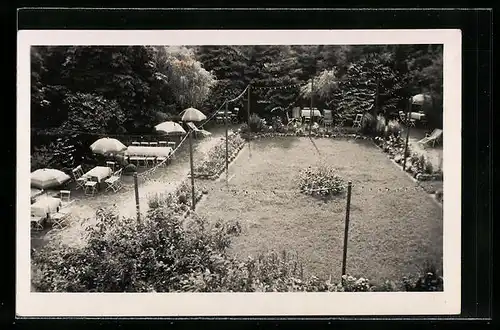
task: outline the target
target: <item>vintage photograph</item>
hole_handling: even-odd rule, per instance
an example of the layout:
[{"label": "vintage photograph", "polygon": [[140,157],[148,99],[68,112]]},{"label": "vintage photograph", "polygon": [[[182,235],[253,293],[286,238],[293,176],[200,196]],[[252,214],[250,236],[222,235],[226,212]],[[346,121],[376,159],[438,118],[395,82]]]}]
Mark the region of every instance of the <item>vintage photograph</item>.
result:
[{"label": "vintage photograph", "polygon": [[235,292],[358,291],[441,291],[443,287],[442,260],[443,241],[442,182],[443,45],[418,45],[375,45],[123,46],[35,46],[31,48],[31,205],[32,291],[49,292]]},{"label": "vintage photograph", "polygon": [[[437,42],[366,43],[266,42],[216,44],[195,42],[154,43],[147,39],[139,44],[34,43],[29,45],[29,79],[25,106],[29,122],[30,213],[29,266],[29,291],[37,297],[39,293],[157,293],[194,294],[188,307],[199,311],[208,299],[207,293],[223,293],[242,302],[239,292],[272,295],[276,293],[349,293],[355,296],[399,292],[439,295],[458,284],[450,272],[450,244],[460,243],[460,235],[445,242],[444,171],[457,178],[445,148],[444,136],[458,132],[450,123],[450,93],[445,95],[446,67],[445,44]],[[312,312],[290,300],[294,311]],[[325,314],[330,303],[322,303],[317,312]],[[460,217],[451,222],[460,233]]]}]

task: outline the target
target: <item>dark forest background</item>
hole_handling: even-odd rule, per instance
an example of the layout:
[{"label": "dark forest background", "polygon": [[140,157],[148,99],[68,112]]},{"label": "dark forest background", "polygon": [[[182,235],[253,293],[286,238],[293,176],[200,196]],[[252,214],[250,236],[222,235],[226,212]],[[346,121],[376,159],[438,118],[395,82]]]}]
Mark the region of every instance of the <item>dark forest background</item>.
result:
[{"label": "dark forest background", "polygon": [[[356,46],[309,45],[299,46],[275,45],[270,46],[201,46],[197,47],[161,46],[96,47],[92,46],[38,46],[31,49],[31,135],[32,169],[43,167],[70,167],[84,158],[90,144],[99,136],[113,136],[154,134],[154,126],[162,121],[178,119],[178,114],[187,107],[195,107],[209,115],[218,109],[224,101],[240,95],[247,85],[251,84],[250,111],[264,118],[270,115],[270,110],[278,106],[288,110],[294,106],[310,106],[311,82],[314,77],[314,107],[332,109],[339,116],[362,112],[381,113],[388,117],[406,108],[408,97],[421,93],[431,95],[430,102],[421,109],[426,112],[430,127],[442,127],[443,79],[443,45],[378,45]],[[246,120],[247,102],[246,96],[230,105],[241,109],[240,119]]]}]

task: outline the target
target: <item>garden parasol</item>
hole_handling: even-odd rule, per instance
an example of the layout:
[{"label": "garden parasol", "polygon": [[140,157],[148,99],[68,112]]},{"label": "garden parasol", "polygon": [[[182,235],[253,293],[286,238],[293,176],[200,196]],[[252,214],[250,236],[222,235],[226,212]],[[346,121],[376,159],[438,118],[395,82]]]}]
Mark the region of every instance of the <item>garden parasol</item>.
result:
[{"label": "garden parasol", "polygon": [[93,143],[90,147],[93,152],[95,153],[104,155],[109,154],[115,154],[120,153],[126,150],[128,148],[118,140],[113,138],[101,138]]},{"label": "garden parasol", "polygon": [[183,114],[181,120],[185,122],[199,122],[208,118],[200,111],[194,108],[191,107],[186,109],[182,112]]},{"label": "garden parasol", "polygon": [[46,168],[44,169],[39,169],[31,173],[31,186],[37,188],[41,189],[45,189],[58,186],[69,180],[70,176],[63,172],[59,170],[55,169]]},{"label": "garden parasol", "polygon": [[163,132],[167,134],[185,134],[186,132],[183,128],[182,126],[177,123],[170,121],[166,121],[155,126],[155,130]]},{"label": "garden parasol", "polygon": [[411,99],[412,104],[414,105],[418,105],[422,106],[423,105],[427,102],[430,102],[431,98],[429,95],[421,94],[416,94],[418,95],[414,95]]},{"label": "garden parasol", "polygon": [[[191,189],[192,201],[192,210],[195,210],[195,206],[196,202],[195,198],[194,177],[193,151],[193,146],[192,137],[194,130],[190,126],[189,137],[190,164]],[[208,118],[200,111],[191,107],[186,109],[182,112],[182,116],[181,120],[184,122],[199,122]]]}]

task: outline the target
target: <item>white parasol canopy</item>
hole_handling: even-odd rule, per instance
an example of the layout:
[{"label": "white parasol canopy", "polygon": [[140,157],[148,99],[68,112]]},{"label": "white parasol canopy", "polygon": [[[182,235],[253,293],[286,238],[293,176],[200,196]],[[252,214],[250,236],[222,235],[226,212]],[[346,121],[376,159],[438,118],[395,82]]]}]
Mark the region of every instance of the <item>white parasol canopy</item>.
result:
[{"label": "white parasol canopy", "polygon": [[63,172],[59,170],[55,169],[46,168],[44,169],[39,169],[31,173],[31,186],[37,188],[41,189],[45,189],[58,186],[69,180],[70,176]]},{"label": "white parasol canopy", "polygon": [[172,121],[166,121],[155,126],[155,130],[163,132],[167,134],[185,134],[186,132],[181,125]]},{"label": "white parasol canopy", "polygon": [[182,112],[183,114],[181,120],[187,122],[198,122],[207,119],[207,117],[200,111],[194,108],[191,107],[186,109]]},{"label": "white parasol canopy", "polygon": [[431,98],[429,95],[421,94],[416,94],[418,95],[414,95],[411,99],[412,104],[417,105],[423,105],[431,100]]},{"label": "white parasol canopy", "polygon": [[103,154],[103,155],[112,153],[115,154],[120,153],[126,150],[128,148],[118,140],[113,138],[101,138],[93,143],[90,147],[91,149],[94,153]]}]

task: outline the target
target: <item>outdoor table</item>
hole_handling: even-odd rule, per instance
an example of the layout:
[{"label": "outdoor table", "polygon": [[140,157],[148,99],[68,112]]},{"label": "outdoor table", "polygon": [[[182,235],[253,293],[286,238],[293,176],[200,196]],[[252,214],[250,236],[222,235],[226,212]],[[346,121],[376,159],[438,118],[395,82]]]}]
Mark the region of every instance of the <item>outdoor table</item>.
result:
[{"label": "outdoor table", "polygon": [[127,156],[134,156],[157,157],[168,157],[171,153],[174,150],[170,147],[161,147],[139,146],[130,146],[125,152],[126,157]]},{"label": "outdoor table", "polygon": [[113,171],[111,168],[104,166],[97,166],[92,169],[83,175],[84,178],[88,178],[89,180],[92,176],[97,178],[97,183],[99,188],[101,188],[102,181],[104,181],[104,180],[112,175]]},{"label": "outdoor table", "polygon": [[421,120],[425,118],[425,114],[424,113],[416,112],[411,112],[410,117],[411,119],[420,120]]},{"label": "outdoor table", "polygon": [[61,199],[48,196],[40,196],[36,202],[31,205],[31,215],[45,218],[51,213],[57,212],[62,205],[62,201]]},{"label": "outdoor table", "polygon": [[[301,116],[306,118],[310,118],[311,114],[311,110],[309,109],[303,109],[301,115]],[[313,116],[316,117],[322,117],[322,116],[321,112],[317,109],[313,109]]]}]

